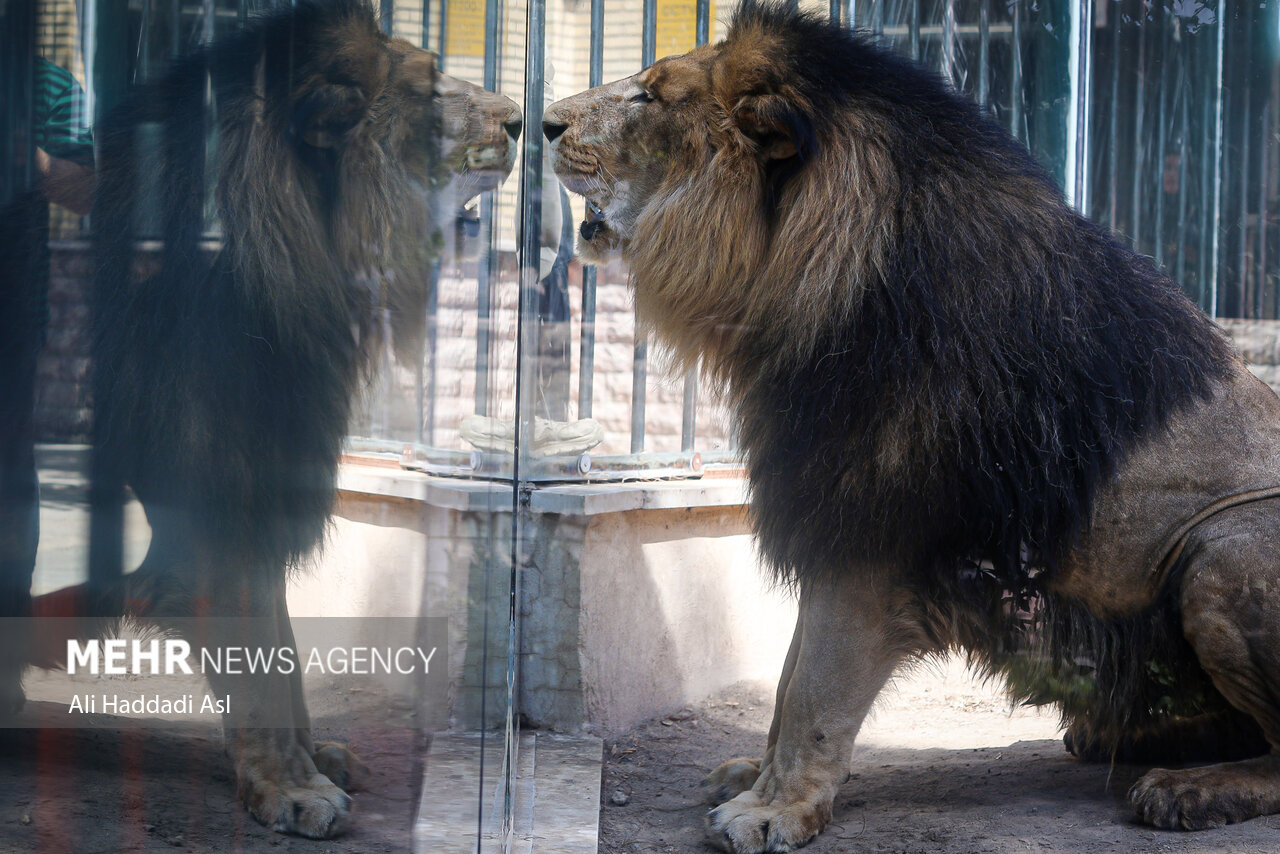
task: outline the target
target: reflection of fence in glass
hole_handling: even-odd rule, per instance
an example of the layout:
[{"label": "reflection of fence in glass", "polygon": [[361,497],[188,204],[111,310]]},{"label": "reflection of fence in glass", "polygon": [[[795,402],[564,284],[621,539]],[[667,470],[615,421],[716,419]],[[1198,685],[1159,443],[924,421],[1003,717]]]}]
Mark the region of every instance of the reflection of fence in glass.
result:
[{"label": "reflection of fence in glass", "polygon": [[[1234,8],[1221,20],[1215,3],[1148,4],[1140,0],[1103,0],[1090,4],[1037,4],[983,0],[808,0],[800,4],[867,30],[944,74],[955,86],[983,104],[1051,169],[1090,215],[1157,260],[1206,308],[1225,316],[1276,317],[1280,308],[1277,217],[1280,86],[1276,78],[1277,2]],[[421,371],[398,371],[384,382],[356,429],[365,436],[426,447],[464,449],[457,426],[471,412],[513,420],[508,391],[513,388],[517,203],[514,179],[475,211],[491,249],[445,270],[429,323],[437,330]],[[608,279],[574,265],[570,279],[570,326],[576,339],[567,365],[543,375],[570,378],[559,413],[601,421],[606,433],[600,452],[721,450],[729,446],[725,426],[692,380],[651,375],[643,341],[631,348],[631,314],[625,302],[625,270]],[[182,4],[145,0],[124,6],[120,22],[76,16],[69,2],[40,3],[40,49],[80,75],[91,101],[110,100],[123,86],[160,72],[171,58],[230,30],[261,4],[221,0]],[[645,61],[720,35],[732,5],[686,0],[582,0],[547,7],[548,97],[558,97],[638,70]],[[524,5],[451,0],[432,3],[382,2],[388,28],[396,35],[442,49],[450,72],[513,91],[524,85],[523,42]],[[55,219],[56,236],[79,236],[81,221],[64,214]]]}]

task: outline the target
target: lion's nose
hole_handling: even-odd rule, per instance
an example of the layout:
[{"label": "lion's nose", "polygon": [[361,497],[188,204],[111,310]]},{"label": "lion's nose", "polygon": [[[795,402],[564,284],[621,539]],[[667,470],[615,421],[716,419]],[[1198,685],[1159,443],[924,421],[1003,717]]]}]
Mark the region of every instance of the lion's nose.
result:
[{"label": "lion's nose", "polygon": [[521,118],[515,118],[504,122],[503,126],[512,141],[518,140],[523,128],[523,122]]},{"label": "lion's nose", "polygon": [[543,125],[543,131],[548,141],[554,141],[567,130],[568,126],[567,124],[550,120],[544,120]]}]

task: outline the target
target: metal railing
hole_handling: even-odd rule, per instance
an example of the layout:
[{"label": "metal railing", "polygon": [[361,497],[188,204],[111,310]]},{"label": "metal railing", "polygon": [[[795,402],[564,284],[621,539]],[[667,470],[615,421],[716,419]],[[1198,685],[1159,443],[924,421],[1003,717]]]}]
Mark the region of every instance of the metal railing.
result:
[{"label": "metal railing", "polygon": [[[1280,189],[1280,90],[1269,71],[1276,59],[1277,6],[1164,7],[1133,0],[1084,5],[962,0],[807,0],[802,4],[872,34],[935,69],[991,112],[1059,177],[1075,204],[1163,265],[1209,313],[1251,318],[1280,317],[1280,229],[1276,208]],[[134,0],[111,16],[102,16],[80,34],[90,93],[102,109],[118,98],[125,85],[162,69],[170,57],[227,31],[262,3]],[[499,201],[490,193],[479,200],[479,242],[484,248],[474,266],[475,342],[473,412],[491,416],[508,409],[515,389],[497,388],[496,347],[510,345],[495,328],[498,289],[515,284],[502,279],[514,256],[538,255],[539,189],[550,177],[526,157],[524,226],[519,245],[497,246]],[[419,462],[452,459],[455,452],[442,449],[441,368],[439,322],[441,308],[434,298],[426,316],[428,349],[412,389],[416,428],[366,430],[361,447],[381,441],[383,452],[401,455],[406,444]],[[525,45],[503,39],[517,10],[485,0],[483,85],[500,88],[504,57],[518,53],[526,59],[523,86],[531,131],[542,105],[547,37],[526,29]],[[599,415],[598,357],[600,270],[582,268],[577,320],[577,418]],[[640,471],[671,468],[644,451],[654,446],[645,424],[655,405],[646,394],[652,359],[649,342],[638,336],[631,355],[631,388],[627,448]],[[606,58],[605,0],[590,0],[589,9],[555,8],[557,15],[585,15],[587,85],[599,85],[619,64]],[[442,0],[425,0],[413,10],[415,31],[394,33],[434,47],[449,68],[449,32],[461,24]],[[656,58],[659,0],[609,5],[610,18],[627,14],[640,48],[633,71]],[[708,407],[694,370],[682,379],[678,447],[684,455],[707,449],[696,417]],[[518,359],[545,358],[533,334],[541,325],[564,322],[537,306],[538,277],[525,281],[528,331]],[[707,43],[716,33],[710,0],[697,0],[694,9],[695,44]],[[529,423],[539,373],[526,370],[530,383],[513,418]],[[387,31],[408,6],[380,0]],[[546,21],[546,0],[532,0],[533,22]],[[542,154],[536,132],[525,138],[526,154]],[[561,375],[571,371],[566,348]]]}]

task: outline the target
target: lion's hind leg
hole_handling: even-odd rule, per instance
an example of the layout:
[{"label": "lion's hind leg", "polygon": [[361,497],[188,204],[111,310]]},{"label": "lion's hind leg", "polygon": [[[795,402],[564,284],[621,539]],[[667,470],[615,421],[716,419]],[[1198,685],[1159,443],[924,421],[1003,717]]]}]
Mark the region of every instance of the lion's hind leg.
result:
[{"label": "lion's hind leg", "polygon": [[1234,508],[1204,522],[1193,534],[1184,551],[1180,593],[1184,633],[1216,688],[1231,705],[1254,719],[1270,746],[1269,756],[1190,769],[1150,771],[1133,786],[1128,797],[1140,820],[1160,827],[1192,830],[1214,827],[1280,811],[1280,655],[1280,501],[1268,500]]},{"label": "lion's hind leg", "polygon": [[1192,717],[1162,718],[1142,727],[1121,734],[1117,738],[1104,731],[1100,732],[1086,720],[1077,720],[1069,726],[1063,738],[1067,751],[1081,760],[1089,762],[1118,762],[1134,764],[1218,762],[1251,758],[1268,753],[1270,746],[1253,718],[1233,708],[1229,708]]}]

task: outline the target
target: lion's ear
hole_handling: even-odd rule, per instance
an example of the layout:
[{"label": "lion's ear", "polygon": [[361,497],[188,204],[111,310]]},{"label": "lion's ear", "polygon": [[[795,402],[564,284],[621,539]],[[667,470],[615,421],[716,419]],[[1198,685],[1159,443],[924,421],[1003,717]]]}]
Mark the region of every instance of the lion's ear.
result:
[{"label": "lion's ear", "polygon": [[738,130],[757,144],[759,153],[767,159],[779,160],[807,154],[811,144],[811,131],[802,114],[793,107],[783,96],[774,94],[741,96],[732,108],[731,117]]},{"label": "lion's ear", "polygon": [[331,148],[339,145],[347,133],[363,119],[369,101],[363,89],[357,85],[327,84],[321,86],[299,99],[294,106],[291,128],[294,137],[308,145],[319,148]]},{"label": "lion's ear", "polygon": [[776,46],[768,39],[753,33],[742,34],[717,61],[712,73],[712,84],[717,100],[728,113],[733,127],[756,144],[756,149],[762,157],[772,160],[780,160],[798,156],[805,157],[810,153],[813,143],[812,125],[798,103],[788,95],[789,87],[777,71]]}]

